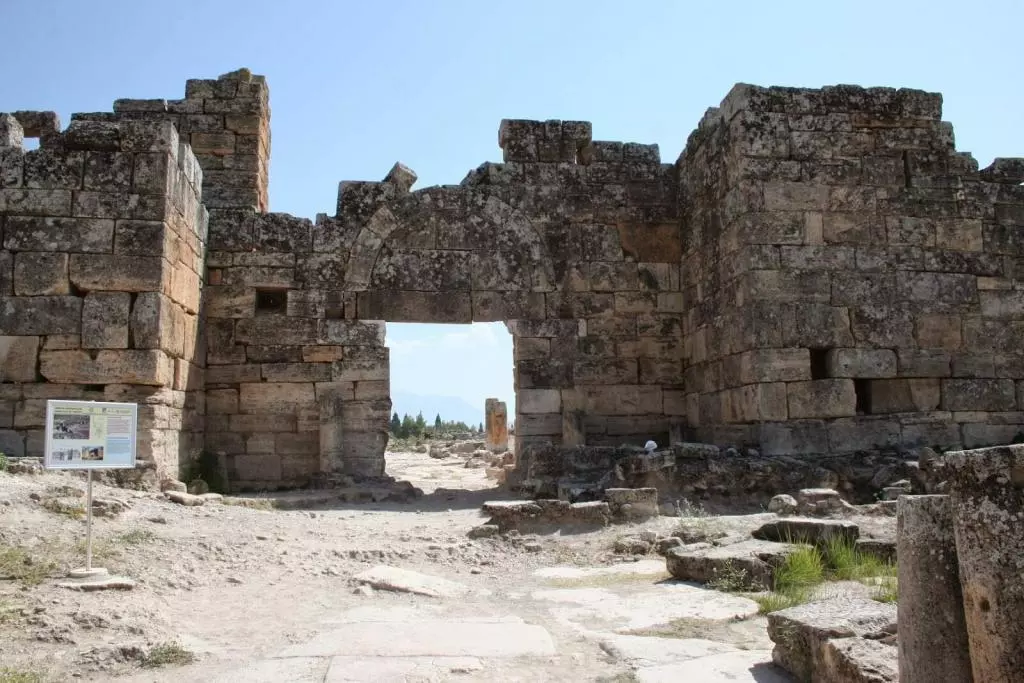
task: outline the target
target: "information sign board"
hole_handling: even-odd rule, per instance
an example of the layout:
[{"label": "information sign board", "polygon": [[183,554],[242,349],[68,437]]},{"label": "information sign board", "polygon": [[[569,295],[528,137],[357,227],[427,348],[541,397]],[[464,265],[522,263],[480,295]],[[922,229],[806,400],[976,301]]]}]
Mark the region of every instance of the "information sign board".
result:
[{"label": "information sign board", "polygon": [[134,468],[136,456],[137,404],[64,400],[47,400],[44,466],[49,469],[101,469]]}]

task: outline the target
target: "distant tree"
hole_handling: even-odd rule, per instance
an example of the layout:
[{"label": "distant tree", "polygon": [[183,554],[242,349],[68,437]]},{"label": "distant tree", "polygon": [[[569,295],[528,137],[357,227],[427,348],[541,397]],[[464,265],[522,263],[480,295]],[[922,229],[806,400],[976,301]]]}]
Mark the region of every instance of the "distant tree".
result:
[{"label": "distant tree", "polygon": [[484,427],[483,423],[480,423],[478,427],[478,433],[483,433],[484,431]]},{"label": "distant tree", "polygon": [[402,422],[397,412],[394,412],[390,422],[389,430],[393,435],[398,436],[401,430]]},{"label": "distant tree", "polygon": [[402,418],[400,434],[400,438],[407,438],[413,434],[415,430],[415,422],[407,413]]},{"label": "distant tree", "polygon": [[439,430],[441,429],[443,424],[442,421],[441,417],[438,413],[435,419],[434,426],[435,430]]},{"label": "distant tree", "polygon": [[426,423],[422,413],[420,411],[414,421],[414,433],[418,436],[422,436],[426,428]]}]

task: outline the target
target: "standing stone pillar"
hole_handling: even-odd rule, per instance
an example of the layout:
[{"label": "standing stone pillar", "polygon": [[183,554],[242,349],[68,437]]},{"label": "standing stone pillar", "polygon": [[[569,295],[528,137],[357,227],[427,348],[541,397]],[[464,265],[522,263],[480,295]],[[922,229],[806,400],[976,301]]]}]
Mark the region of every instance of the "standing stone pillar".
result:
[{"label": "standing stone pillar", "polygon": [[901,683],[972,683],[971,666],[953,527],[952,507],[947,495],[923,495],[919,496],[901,496],[898,501],[897,518],[899,679]]},{"label": "standing stone pillar", "polygon": [[1019,683],[1024,677],[1024,445],[1010,445],[950,453],[941,460],[948,480],[973,677],[977,683]]},{"label": "standing stone pillar", "polygon": [[332,392],[324,392],[319,402],[319,409],[320,471],[324,473],[342,473],[344,468],[342,416],[343,404],[340,396]]},{"label": "standing stone pillar", "polygon": [[485,447],[492,452],[503,452],[507,450],[509,437],[508,430],[507,407],[505,403],[495,398],[488,398],[485,402]]}]

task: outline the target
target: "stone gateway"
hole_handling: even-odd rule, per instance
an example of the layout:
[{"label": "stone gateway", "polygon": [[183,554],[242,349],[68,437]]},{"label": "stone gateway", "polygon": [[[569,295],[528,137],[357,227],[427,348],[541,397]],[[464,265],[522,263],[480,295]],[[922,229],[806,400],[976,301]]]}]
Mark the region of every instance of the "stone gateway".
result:
[{"label": "stone gateway", "polygon": [[[914,90],[836,86],[817,90],[739,85],[704,116],[675,163],[663,163],[656,145],[593,140],[590,122],[505,120],[498,131],[503,163],[483,163],[456,185],[412,189],[417,176],[399,163],[381,182],[341,181],[336,208],[311,220],[269,212],[270,105],[266,80],[243,69],[212,80],[189,80],[182,100],[116,100],[112,112],[74,114],[66,130],[49,111],[0,114],[0,420],[0,449],[12,456],[42,453],[45,401],[53,398],[139,402],[139,456],[161,476],[174,477],[204,450],[216,454],[232,489],[299,487],[325,475],[381,476],[391,404],[384,322],[506,322],[515,340],[515,449],[537,444],[607,446],[687,439],[781,455],[830,455],[910,448],[971,448],[1013,441],[1024,427],[1024,290],[1020,285],[1024,220],[1024,160],[1000,159],[981,171],[971,155],[955,151],[951,125],[941,120],[941,96]],[[39,150],[23,150],[25,136],[40,138]]]}]

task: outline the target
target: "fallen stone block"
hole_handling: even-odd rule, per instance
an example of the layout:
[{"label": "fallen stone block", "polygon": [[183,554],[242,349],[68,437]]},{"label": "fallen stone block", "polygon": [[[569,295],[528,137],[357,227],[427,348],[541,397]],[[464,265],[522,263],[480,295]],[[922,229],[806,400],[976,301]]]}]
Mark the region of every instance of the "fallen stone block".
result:
[{"label": "fallen stone block", "polygon": [[397,592],[410,593],[432,597],[460,597],[468,594],[471,590],[464,585],[441,578],[405,569],[384,565],[378,565],[353,577],[357,582],[369,585],[377,589]]},{"label": "fallen stone block", "polygon": [[[768,634],[774,643],[773,662],[791,673],[800,681],[885,681],[898,679],[842,678],[830,678],[829,661],[850,658],[837,652],[826,655],[826,644],[833,639],[860,638],[881,632],[895,633],[897,613],[896,606],[864,598],[849,597],[808,603],[768,614]],[[898,653],[896,647],[890,647],[893,670],[898,666]],[[854,649],[846,645],[842,650],[848,652]]]},{"label": "fallen stone block", "polygon": [[609,488],[604,491],[604,497],[609,506],[613,518],[617,521],[642,521],[659,515],[658,498],[658,490],[654,488]]},{"label": "fallen stone block", "polygon": [[752,532],[753,538],[768,541],[792,543],[805,543],[815,545],[823,545],[835,538],[841,539],[848,544],[854,544],[859,536],[859,528],[855,523],[847,521],[800,518],[787,518],[766,523]]},{"label": "fallen stone block", "polygon": [[186,506],[202,506],[206,502],[202,497],[178,491],[169,491],[164,491],[164,495],[171,501]]},{"label": "fallen stone block", "polygon": [[841,498],[838,492],[833,489],[821,488],[800,489],[795,496],[798,507],[798,513],[806,515],[817,515],[828,516],[843,512],[853,507]]},{"label": "fallen stone block", "polygon": [[496,525],[502,533],[513,529],[526,532],[550,528],[568,529],[597,528],[605,526],[610,522],[611,514],[608,503],[600,501],[577,503],[553,499],[542,499],[534,501],[499,501],[483,503],[483,512],[491,517],[490,523]]},{"label": "fallen stone block", "polygon": [[816,679],[832,683],[899,683],[897,647],[879,640],[851,637],[826,641],[822,649],[822,670]]},{"label": "fallen stone block", "polygon": [[467,536],[472,539],[475,539],[493,537],[499,535],[500,531],[499,526],[492,524],[485,524],[472,528],[467,532]]},{"label": "fallen stone block", "polygon": [[772,498],[768,505],[768,511],[781,515],[785,515],[796,514],[798,507],[797,501],[792,496],[785,494],[779,494]]},{"label": "fallen stone block", "polygon": [[704,544],[696,544],[704,547],[692,548],[686,546],[669,549],[665,554],[667,570],[675,579],[705,583],[726,580],[746,588],[757,589],[769,589],[773,586],[774,571],[797,546],[760,540],[748,540],[728,545],[708,547]]}]

